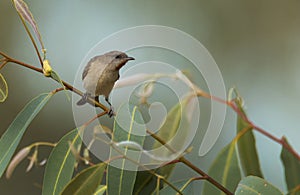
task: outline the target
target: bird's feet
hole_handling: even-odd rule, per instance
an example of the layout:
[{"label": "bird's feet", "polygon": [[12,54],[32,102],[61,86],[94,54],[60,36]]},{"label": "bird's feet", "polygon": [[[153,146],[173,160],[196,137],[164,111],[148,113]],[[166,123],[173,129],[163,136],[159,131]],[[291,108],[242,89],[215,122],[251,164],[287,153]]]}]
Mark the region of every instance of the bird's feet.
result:
[{"label": "bird's feet", "polygon": [[84,93],[82,96],[82,97],[77,103],[78,106],[83,105],[85,104],[90,96],[90,94],[88,93]]},{"label": "bird's feet", "polygon": [[114,110],[112,106],[110,106],[110,111],[109,109],[108,115],[110,118],[115,115]]}]

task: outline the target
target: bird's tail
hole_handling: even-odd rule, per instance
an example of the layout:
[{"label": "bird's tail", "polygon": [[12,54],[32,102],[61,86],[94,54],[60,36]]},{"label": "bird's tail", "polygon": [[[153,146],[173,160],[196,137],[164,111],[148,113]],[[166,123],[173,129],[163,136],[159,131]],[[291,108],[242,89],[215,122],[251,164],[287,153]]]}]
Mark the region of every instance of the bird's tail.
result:
[{"label": "bird's tail", "polygon": [[87,103],[87,98],[88,94],[86,92],[82,97],[77,103],[78,106],[85,105],[83,104]]},{"label": "bird's tail", "polygon": [[84,105],[86,103],[86,99],[82,98],[76,103],[78,106]]}]

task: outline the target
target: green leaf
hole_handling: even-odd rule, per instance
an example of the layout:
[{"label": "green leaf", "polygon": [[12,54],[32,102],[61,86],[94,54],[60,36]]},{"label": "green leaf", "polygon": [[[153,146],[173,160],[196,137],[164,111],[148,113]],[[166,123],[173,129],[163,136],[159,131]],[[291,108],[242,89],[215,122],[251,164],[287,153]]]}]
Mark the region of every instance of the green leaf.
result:
[{"label": "green leaf", "polygon": [[157,177],[147,171],[139,171],[137,174],[136,180],[134,188],[134,193],[132,193],[136,195],[141,194],[150,194],[156,189],[157,183]]},{"label": "green leaf", "polygon": [[[35,34],[35,35],[38,39],[43,50],[44,48],[44,47],[41,36],[39,32],[38,27],[31,12],[30,11],[26,3],[22,0],[13,0],[14,5],[25,26],[25,22],[23,21],[27,21],[31,26]],[[26,27],[27,29],[27,26]]]},{"label": "green leaf", "polygon": [[[248,130],[243,136],[239,138],[237,144],[239,157],[242,168],[244,175],[248,176],[249,175],[254,175],[263,178],[263,175],[261,170],[258,156],[256,148],[256,142],[252,129],[248,129]],[[238,115],[237,120],[237,134],[246,129],[249,128],[249,125],[243,118]],[[246,116],[246,114],[242,107],[242,105],[241,101],[237,101],[241,98],[239,98],[236,102],[241,112]]]},{"label": "green leaf", "polygon": [[254,176],[249,176],[244,178],[243,178],[238,185],[235,195],[278,195],[283,195],[283,193],[278,189],[271,184],[269,183],[265,180],[261,178]]},{"label": "green leaf", "polygon": [[0,74],[0,102],[4,102],[6,99],[8,95],[8,88],[7,83],[2,74]]},{"label": "green leaf", "polygon": [[[76,160],[74,156],[71,151],[71,147],[77,148],[81,144],[81,140],[77,129],[74,129],[63,137],[52,151],[49,157],[48,161],[46,165],[44,177],[42,195],[49,195],[60,194],[65,186],[71,179],[74,169],[75,162]],[[70,142],[71,144],[73,146],[70,146]]]},{"label": "green leaf", "polygon": [[95,193],[93,194],[96,195],[103,195],[106,190],[107,190],[107,186],[105,185],[100,185],[97,189]]},{"label": "green leaf", "polygon": [[[106,164],[105,163],[101,163],[96,165],[95,165],[85,169],[82,171],[71,180],[67,186],[66,186],[61,195],[70,195],[68,194],[77,195],[84,195],[91,194],[95,193],[97,189],[101,183],[106,166]],[[102,189],[98,190],[98,194],[99,194],[101,190]]]},{"label": "green leaf", "polygon": [[[182,180],[184,181],[179,181],[171,184],[174,186],[184,194],[190,195],[195,194],[193,189],[193,185],[190,182],[190,180]],[[177,193],[173,188],[168,185],[165,186],[167,187],[165,187],[161,190],[160,190],[159,194],[162,195],[169,195],[173,194],[175,195]]]},{"label": "green leaf", "polygon": [[[146,133],[146,130],[143,119],[141,115],[136,106],[123,105],[119,110],[115,120],[113,134],[113,140],[115,143],[126,142],[134,142],[142,147],[143,145]],[[137,173],[138,165],[135,163],[123,158],[111,161],[108,167],[107,174],[107,187],[108,185],[107,193],[111,195],[115,195],[132,194]],[[121,155],[124,155],[134,161],[138,163],[142,152],[134,149],[132,151],[129,147],[116,148],[111,148],[110,155],[110,159],[118,157]]]},{"label": "green leaf", "polygon": [[51,72],[51,77],[56,81],[62,86],[63,89],[64,87],[64,91],[66,96],[69,101],[70,101],[70,97],[66,89],[65,88],[65,87],[62,80],[60,78],[58,74],[53,70]]},{"label": "green leaf", "polygon": [[[187,110],[188,105],[190,101],[189,97],[182,100],[171,109],[167,115],[166,119],[164,123],[156,135],[166,142],[170,147],[176,151],[182,151],[184,145],[189,131],[189,123],[187,117],[187,113],[191,112],[191,110]],[[155,139],[153,146],[154,154],[160,157],[169,157],[174,154],[173,152],[156,140]],[[176,164],[173,164],[159,168],[159,173],[167,179],[171,174]]]},{"label": "green leaf", "polygon": [[[281,155],[281,159],[284,166],[286,183],[287,185],[288,191],[292,191],[296,186],[300,185],[300,161],[284,147],[282,147]],[[289,145],[288,142],[286,138],[283,138],[285,142]],[[299,193],[300,195],[300,190]]]},{"label": "green leaf", "polygon": [[53,94],[51,93],[45,93],[47,94],[42,94],[33,99],[22,109],[8,128],[5,133],[1,136],[0,143],[0,177],[1,177],[10,160],[18,145],[25,131],[31,122],[39,112],[45,105]]},{"label": "green leaf", "polygon": [[[210,168],[209,167],[208,175],[213,178],[225,187],[230,191],[233,192],[236,188],[241,178],[241,175],[236,152],[237,154],[236,148],[234,142],[232,142],[232,143],[223,148],[214,161]],[[213,194],[214,195],[223,194],[221,191],[211,184],[205,180],[203,190],[203,195],[209,195]]]}]

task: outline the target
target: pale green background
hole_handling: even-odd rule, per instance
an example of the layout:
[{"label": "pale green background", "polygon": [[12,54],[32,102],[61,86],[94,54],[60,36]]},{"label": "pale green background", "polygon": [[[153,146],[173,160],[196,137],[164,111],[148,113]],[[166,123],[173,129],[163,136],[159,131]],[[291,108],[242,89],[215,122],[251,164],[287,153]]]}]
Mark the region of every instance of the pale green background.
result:
[{"label": "pale green background", "polygon": [[[78,67],[82,59],[91,47],[110,34],[122,29],[139,25],[156,24],[177,28],[188,33],[200,41],[210,52],[216,61],[223,75],[227,89],[236,85],[245,100],[249,117],[257,124],[278,137],[285,135],[296,149],[300,152],[299,114],[300,82],[299,78],[300,46],[300,2],[295,0],[286,1],[272,0],[261,1],[257,0],[229,1],[220,0],[206,1],[184,1],[180,0],[150,1],[101,1],[91,0],[83,1],[75,0],[64,1],[26,0],[36,19],[48,51],[48,57],[51,61],[54,69],[67,81],[72,82]],[[0,104],[0,133],[4,132],[21,108],[32,98],[41,93],[54,89],[57,85],[39,74],[24,69],[14,65],[10,64],[0,72],[5,76],[9,85],[9,98],[4,104]],[[53,98],[47,106],[30,126],[20,145],[25,146],[36,141],[56,141],[63,135],[74,127],[71,106],[62,93]],[[0,0],[0,50],[6,52],[12,56],[30,63],[38,64],[30,42],[12,5],[10,0]],[[34,168],[30,173],[25,173],[27,163],[23,162],[16,170],[11,180],[0,179],[0,194],[41,194],[38,186],[42,184],[43,168]],[[280,146],[257,133],[257,140],[262,167],[266,179],[285,190],[282,166],[279,159]],[[187,156],[202,169],[207,171],[210,163],[222,146],[233,138],[235,119],[232,111],[228,111],[224,128],[217,144],[209,154],[201,158],[197,156],[197,144],[193,153]],[[179,165],[173,179],[185,178],[196,174]],[[41,154],[40,159],[44,158],[47,154]],[[199,136],[196,140],[202,140]],[[43,147],[45,151],[50,152]]]}]

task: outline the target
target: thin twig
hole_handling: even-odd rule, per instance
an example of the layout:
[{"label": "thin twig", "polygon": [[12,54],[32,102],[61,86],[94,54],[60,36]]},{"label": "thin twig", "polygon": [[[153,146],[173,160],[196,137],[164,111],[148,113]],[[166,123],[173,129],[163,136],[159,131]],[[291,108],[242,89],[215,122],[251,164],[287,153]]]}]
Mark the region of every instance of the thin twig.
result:
[{"label": "thin twig", "polygon": [[[222,191],[226,194],[229,195],[233,195],[233,193],[231,192],[222,185],[212,178],[207,174],[192,163],[186,159],[186,158],[182,156],[177,160],[189,167],[202,176],[209,182]],[[159,137],[149,130],[147,130],[147,132],[148,134],[159,142],[172,152],[175,153],[177,152],[171,147],[163,140]]]},{"label": "thin twig", "polygon": [[5,59],[0,65],[0,70],[9,62]]},{"label": "thin twig", "polygon": [[83,126],[87,127],[88,125],[92,123],[92,122],[98,118],[99,118],[104,115],[106,114],[105,110],[104,112],[102,112],[98,114],[88,121],[83,124]]},{"label": "thin twig", "polygon": [[[40,68],[38,68],[29,64],[23,62],[15,59],[0,51],[0,55],[1,55],[6,58],[8,62],[11,62],[17,64],[35,71],[41,73],[43,73],[43,70]],[[101,108],[105,113],[106,115],[109,111],[109,108],[108,108],[99,102],[94,100],[94,99],[89,97],[88,100],[89,103],[96,106],[97,107]],[[69,90],[81,96],[83,95],[83,92],[82,92],[74,87],[70,84],[62,80],[63,85]],[[53,79],[53,80],[57,81],[54,79]]]},{"label": "thin twig", "polygon": [[300,161],[300,155],[288,144],[282,138],[278,138],[271,134],[265,130],[257,126],[251,121],[249,119],[238,107],[237,105],[232,102],[233,103],[229,104],[232,109],[247,123],[249,124],[251,128],[252,128],[258,132],[264,135],[270,139],[278,143],[283,147],[285,148]]}]

